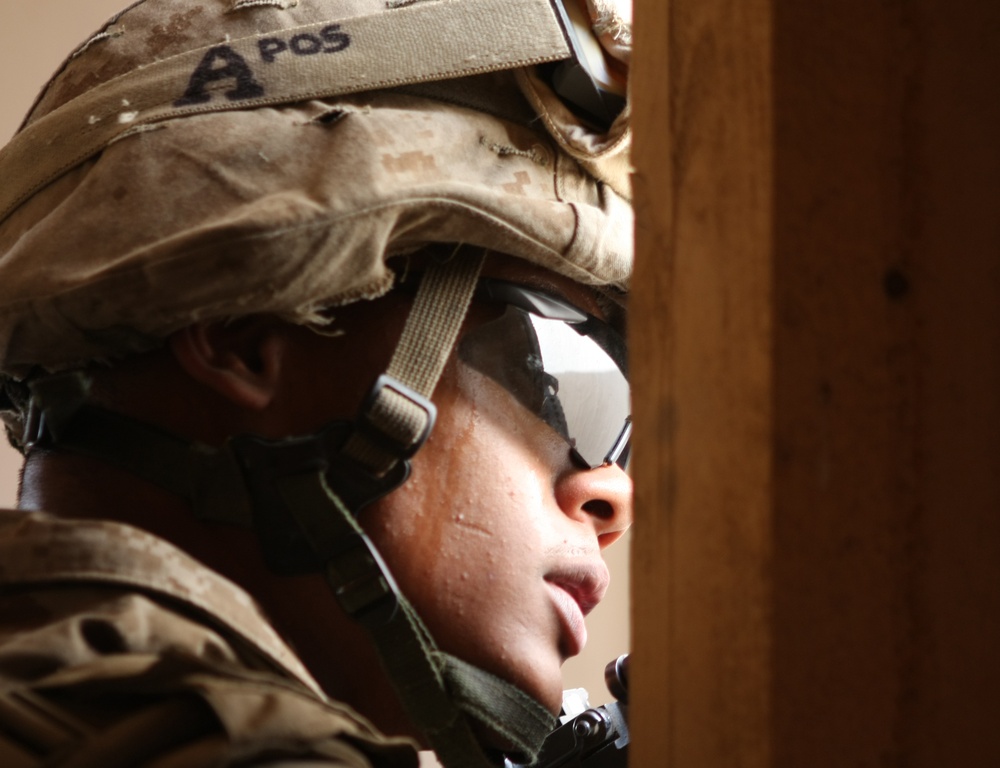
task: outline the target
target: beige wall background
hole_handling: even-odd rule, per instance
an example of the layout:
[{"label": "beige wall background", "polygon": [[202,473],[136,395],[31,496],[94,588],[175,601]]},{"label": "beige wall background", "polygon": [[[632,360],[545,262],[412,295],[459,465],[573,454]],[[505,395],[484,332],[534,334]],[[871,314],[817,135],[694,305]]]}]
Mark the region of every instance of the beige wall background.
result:
[{"label": "beige wall background", "polygon": [[[0,0],[0,143],[5,143],[15,132],[39,91],[69,53],[93,33],[124,4],[127,0],[34,0],[29,3],[18,0]],[[19,454],[7,445],[6,440],[0,440],[0,507],[12,506],[16,500],[17,474],[21,463]]]},{"label": "beige wall background", "polygon": [[[30,3],[19,0],[0,0],[0,91],[3,97],[0,103],[0,143],[5,143],[15,132],[38,92],[69,53],[96,31],[116,12],[128,4],[128,0],[34,0]],[[606,599],[593,613],[589,622],[591,638],[584,653],[567,663],[565,670],[566,687],[586,687],[595,703],[610,699],[603,685],[603,668],[606,662],[626,651],[629,646],[628,597],[629,591],[628,543],[627,538],[611,549],[608,560],[613,574],[613,583]],[[2,440],[0,444],[0,507],[14,506],[16,498],[17,474],[21,463],[19,455]]]}]

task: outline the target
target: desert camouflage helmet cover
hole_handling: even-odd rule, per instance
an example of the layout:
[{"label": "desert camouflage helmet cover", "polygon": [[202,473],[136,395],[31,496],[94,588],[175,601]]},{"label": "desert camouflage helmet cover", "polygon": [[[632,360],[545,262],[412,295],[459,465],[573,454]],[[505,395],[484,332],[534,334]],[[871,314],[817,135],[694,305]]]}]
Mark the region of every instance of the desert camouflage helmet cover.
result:
[{"label": "desert camouflage helmet cover", "polygon": [[385,293],[393,282],[384,260],[434,242],[458,242],[516,255],[588,284],[627,287],[632,251],[627,108],[606,134],[583,125],[550,90],[531,65],[567,56],[566,43],[547,0],[147,0],[133,4],[75,52],[44,90],[21,131],[0,155],[0,373],[19,378],[36,366],[57,369],[148,348],[189,322],[269,311],[297,322],[317,321],[320,308]]}]

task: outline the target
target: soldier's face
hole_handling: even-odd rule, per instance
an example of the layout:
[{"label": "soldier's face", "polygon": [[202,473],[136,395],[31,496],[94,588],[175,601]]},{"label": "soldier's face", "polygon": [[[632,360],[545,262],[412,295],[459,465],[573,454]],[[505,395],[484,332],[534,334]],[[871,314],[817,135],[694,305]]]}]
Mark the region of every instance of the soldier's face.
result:
[{"label": "soldier's face", "polygon": [[[608,577],[600,550],[618,538],[631,521],[631,480],[615,465],[582,471],[571,462],[566,441],[491,380],[453,358],[434,396],[440,415],[430,440],[414,458],[412,477],[404,486],[362,514],[362,522],[389,563],[393,573],[443,649],[514,682],[555,711],[561,700],[560,666],[566,658],[579,652],[587,636],[582,619],[603,595]],[[590,294],[571,283],[527,267],[493,271],[558,292],[588,311],[598,311]]]},{"label": "soldier's face", "polygon": [[[600,550],[617,539],[631,521],[631,481],[616,464],[584,471],[572,463],[567,442],[494,381],[453,357],[433,396],[439,416],[429,441],[414,457],[411,479],[393,493],[362,511],[359,518],[442,649],[517,684],[555,712],[561,702],[561,663],[579,651],[585,639],[582,616],[601,598],[608,578]],[[404,295],[392,294],[377,302],[360,302],[334,312],[334,327],[345,333],[332,339],[294,327],[298,343],[288,348],[284,396],[275,404],[281,425],[259,433],[276,435],[308,433],[326,421],[352,417],[376,375],[384,371],[411,305]],[[592,294],[573,282],[528,265],[509,261],[486,266],[488,274],[558,294],[590,313],[601,314]],[[325,678],[329,644],[319,641],[308,655],[313,671]],[[294,626],[302,616],[283,599],[268,606]],[[467,327],[495,318],[499,309],[474,305]],[[313,621],[307,621],[305,635],[288,630],[301,646],[316,639]],[[326,584],[320,583],[321,593],[329,600]]]}]

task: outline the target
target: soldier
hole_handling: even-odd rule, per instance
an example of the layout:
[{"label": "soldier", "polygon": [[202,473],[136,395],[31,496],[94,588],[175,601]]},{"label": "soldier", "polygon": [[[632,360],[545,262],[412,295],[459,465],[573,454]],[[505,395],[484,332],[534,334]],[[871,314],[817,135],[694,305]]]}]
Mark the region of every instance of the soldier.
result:
[{"label": "soldier", "polygon": [[[449,768],[531,759],[560,705],[559,665],[585,643],[584,615],[601,599],[608,578],[600,553],[630,522],[629,405],[622,308],[631,264],[627,108],[620,110],[613,59],[587,65],[578,14],[544,0],[144,0],[126,9],[74,53],[44,90],[19,134],[0,154],[0,403],[9,437],[26,455],[19,510],[0,514],[0,763],[6,766],[414,765],[414,742],[432,747]],[[608,3],[590,4],[595,31],[619,60],[627,58],[627,25]]]}]

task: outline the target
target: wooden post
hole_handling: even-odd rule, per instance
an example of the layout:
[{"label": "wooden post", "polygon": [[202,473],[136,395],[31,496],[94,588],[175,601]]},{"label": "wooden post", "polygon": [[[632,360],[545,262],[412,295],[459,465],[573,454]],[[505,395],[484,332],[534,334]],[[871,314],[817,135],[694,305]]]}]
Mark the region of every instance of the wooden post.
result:
[{"label": "wooden post", "polygon": [[637,262],[632,314],[636,429],[637,535],[633,537],[633,768],[1000,766],[1000,467],[1000,50],[1000,5],[984,0],[950,3],[940,0],[637,0],[635,53]]}]

